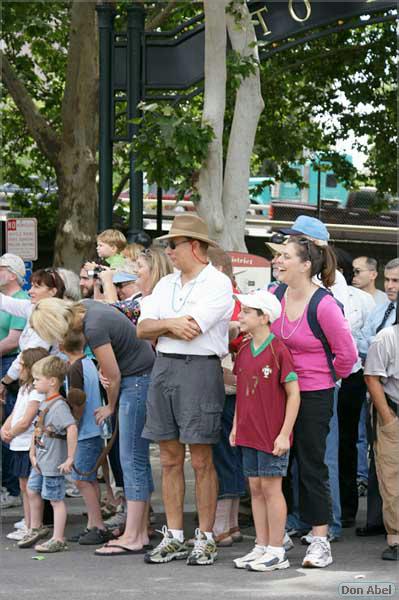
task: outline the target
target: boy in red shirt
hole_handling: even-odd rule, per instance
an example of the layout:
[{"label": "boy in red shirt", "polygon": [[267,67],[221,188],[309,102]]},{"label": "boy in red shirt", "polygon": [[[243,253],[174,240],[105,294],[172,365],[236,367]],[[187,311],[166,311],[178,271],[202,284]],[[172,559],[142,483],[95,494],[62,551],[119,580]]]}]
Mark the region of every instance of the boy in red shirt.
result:
[{"label": "boy in red shirt", "polygon": [[234,369],[237,379],[237,398],[235,414],[230,440],[232,446],[242,446],[244,475],[249,478],[253,515],[257,537],[254,549],[245,556],[234,560],[235,567],[255,571],[268,571],[290,567],[283,545],[287,509],[282,490],[282,477],[286,475],[293,429],[300,403],[300,392],[290,352],[283,343],[270,332],[269,324],[280,316],[282,306],[274,295],[264,290],[258,290],[249,294],[236,296],[242,307],[239,315],[240,329],[251,336],[243,342],[236,358]]}]

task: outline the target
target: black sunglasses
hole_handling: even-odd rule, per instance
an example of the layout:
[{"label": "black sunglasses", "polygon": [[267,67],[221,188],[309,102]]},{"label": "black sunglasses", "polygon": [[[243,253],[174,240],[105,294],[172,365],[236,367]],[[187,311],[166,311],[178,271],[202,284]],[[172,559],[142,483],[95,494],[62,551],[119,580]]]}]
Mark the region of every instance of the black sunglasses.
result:
[{"label": "black sunglasses", "polygon": [[168,247],[172,250],[174,250],[180,245],[186,243],[191,243],[191,240],[184,240],[176,243],[174,240],[170,240],[169,242],[168,240],[167,247]]}]

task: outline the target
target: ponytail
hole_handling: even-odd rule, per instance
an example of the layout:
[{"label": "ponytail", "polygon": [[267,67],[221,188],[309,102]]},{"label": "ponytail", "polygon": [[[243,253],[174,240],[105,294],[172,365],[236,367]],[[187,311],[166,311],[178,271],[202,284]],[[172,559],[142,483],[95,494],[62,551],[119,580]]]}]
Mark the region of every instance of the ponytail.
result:
[{"label": "ponytail", "polygon": [[336,278],[336,274],[337,264],[336,257],[333,251],[330,246],[322,246],[321,249],[323,254],[323,258],[322,269],[320,273],[320,277],[324,287],[328,289],[331,288],[334,283]]},{"label": "ponytail", "polygon": [[328,290],[334,284],[336,277],[335,273],[337,265],[336,257],[332,249],[327,245],[321,245],[318,241],[305,237],[300,237],[295,235],[290,237],[287,243],[295,244],[297,254],[302,262],[310,261],[311,265],[309,276],[312,277],[317,276]]}]

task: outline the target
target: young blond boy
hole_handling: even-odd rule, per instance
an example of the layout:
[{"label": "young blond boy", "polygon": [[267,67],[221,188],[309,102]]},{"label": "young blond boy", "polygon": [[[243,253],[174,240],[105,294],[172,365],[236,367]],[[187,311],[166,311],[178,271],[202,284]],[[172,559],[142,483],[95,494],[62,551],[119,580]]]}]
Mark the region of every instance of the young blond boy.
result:
[{"label": "young blond boy", "polygon": [[22,548],[30,547],[40,540],[48,535],[48,530],[42,526],[43,507],[45,498],[50,501],[54,512],[54,529],[52,538],[44,543],[34,546],[37,552],[53,553],[63,551],[68,549],[64,539],[64,534],[67,516],[66,506],[64,501],[65,493],[65,480],[64,473],[71,473],[77,443],[77,427],[68,405],[60,393],[60,388],[64,380],[68,365],[61,358],[54,356],[50,356],[40,360],[33,365],[32,372],[34,380],[33,385],[37,392],[45,394],[46,398],[40,405],[30,450],[30,459],[33,467],[28,482],[28,494],[31,517],[31,528],[28,533],[17,545]]},{"label": "young blond boy", "polygon": [[127,241],[124,235],[119,231],[115,229],[106,229],[97,236],[97,253],[100,258],[104,259],[107,264],[112,268],[116,268],[121,266],[125,263],[125,258],[122,254],[122,252],[126,247]]},{"label": "young blond boy", "polygon": [[269,324],[280,316],[282,306],[274,295],[264,290],[258,290],[249,294],[235,296],[241,304],[239,320],[241,330],[250,336],[239,349],[233,370],[237,377],[237,393],[236,408],[230,439],[231,446],[239,445],[242,449],[244,474],[249,480],[253,515],[256,532],[256,545],[250,553],[234,560],[235,567],[255,571],[268,571],[290,567],[283,544],[287,509],[282,490],[282,479],[287,472],[292,430],[297,416],[300,402],[299,388],[290,353],[283,343],[270,332]]}]

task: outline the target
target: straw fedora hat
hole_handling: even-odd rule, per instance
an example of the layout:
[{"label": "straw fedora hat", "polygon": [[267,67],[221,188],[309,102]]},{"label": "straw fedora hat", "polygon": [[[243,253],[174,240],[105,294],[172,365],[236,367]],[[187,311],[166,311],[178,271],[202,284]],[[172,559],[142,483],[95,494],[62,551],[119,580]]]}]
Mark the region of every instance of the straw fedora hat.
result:
[{"label": "straw fedora hat", "polygon": [[284,246],[286,242],[279,244],[271,242],[265,242],[265,245],[270,248],[274,255],[275,254],[282,254],[284,247]]},{"label": "straw fedora hat", "polygon": [[175,216],[170,230],[168,234],[157,238],[159,240],[165,240],[177,237],[186,237],[205,242],[211,246],[218,247],[218,244],[209,238],[208,229],[207,225],[204,220],[197,215],[194,214],[184,213]]}]

